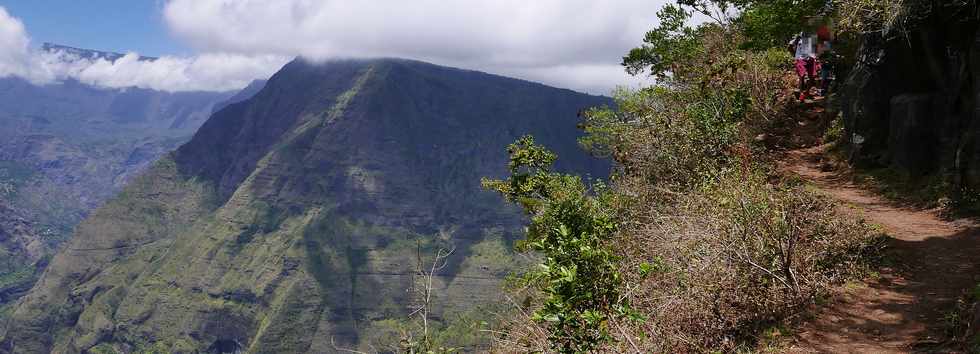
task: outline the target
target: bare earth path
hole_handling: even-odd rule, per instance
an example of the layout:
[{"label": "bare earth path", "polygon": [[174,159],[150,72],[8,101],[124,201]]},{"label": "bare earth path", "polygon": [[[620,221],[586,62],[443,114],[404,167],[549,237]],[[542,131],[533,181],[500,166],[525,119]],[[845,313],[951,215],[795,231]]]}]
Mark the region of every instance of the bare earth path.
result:
[{"label": "bare earth path", "polygon": [[796,341],[790,351],[794,353],[880,353],[957,352],[946,349],[944,316],[954,309],[955,302],[963,291],[980,283],[980,228],[968,220],[944,221],[930,211],[901,206],[884,200],[850,182],[850,178],[820,170],[821,148],[815,147],[790,152],[784,167],[810,181],[818,188],[847,205],[870,222],[881,225],[891,237],[888,252],[895,265],[880,270],[880,276],[857,286],[847,286],[834,300],[798,329]]}]

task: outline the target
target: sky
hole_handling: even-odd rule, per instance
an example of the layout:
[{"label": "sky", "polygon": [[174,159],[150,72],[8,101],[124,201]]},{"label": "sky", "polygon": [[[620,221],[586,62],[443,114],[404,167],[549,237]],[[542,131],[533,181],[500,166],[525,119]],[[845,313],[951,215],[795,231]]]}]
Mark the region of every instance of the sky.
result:
[{"label": "sky", "polygon": [[[341,0],[0,0],[0,76],[19,76],[37,84],[48,84],[71,78],[94,85],[113,88],[138,87],[170,91],[216,91],[240,89],[254,79],[268,78],[284,64],[298,56],[314,61],[343,58],[400,57],[514,77],[595,94],[608,94],[617,86],[636,87],[649,82],[649,78],[628,76],[619,64],[624,53],[641,43],[644,33],[656,24],[656,14],[665,0],[465,0],[362,1]],[[43,42],[130,54],[114,62],[87,60],[38,50]],[[137,61],[139,55],[161,57],[155,62]]]},{"label": "sky", "polygon": [[118,52],[135,51],[148,56],[177,55],[188,55],[193,53],[190,48],[171,37],[163,18],[163,2],[152,0],[83,0],[0,0],[0,7],[5,7],[10,14],[22,20],[27,32],[38,45],[44,42],[57,43],[76,47]]}]

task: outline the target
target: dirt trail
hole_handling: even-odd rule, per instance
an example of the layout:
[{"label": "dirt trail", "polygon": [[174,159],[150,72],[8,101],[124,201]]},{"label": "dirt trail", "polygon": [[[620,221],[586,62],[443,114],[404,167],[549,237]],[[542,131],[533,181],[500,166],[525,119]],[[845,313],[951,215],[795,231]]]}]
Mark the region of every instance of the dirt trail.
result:
[{"label": "dirt trail", "polygon": [[884,200],[850,182],[849,177],[821,170],[822,151],[820,147],[790,151],[784,167],[810,181],[818,188],[849,206],[868,221],[883,226],[890,236],[889,255],[895,266],[880,269],[880,277],[867,280],[862,285],[845,287],[835,299],[799,328],[791,353],[881,353],[950,352],[945,334],[944,316],[954,309],[955,302],[963,291],[980,283],[980,230],[975,223],[966,220],[944,221],[932,211],[902,206]]}]

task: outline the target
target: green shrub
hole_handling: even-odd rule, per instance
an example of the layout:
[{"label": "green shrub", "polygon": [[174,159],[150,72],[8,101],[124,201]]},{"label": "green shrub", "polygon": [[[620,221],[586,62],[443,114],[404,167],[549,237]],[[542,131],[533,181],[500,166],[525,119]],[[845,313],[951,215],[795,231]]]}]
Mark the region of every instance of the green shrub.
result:
[{"label": "green shrub", "polygon": [[601,184],[590,190],[579,177],[550,172],[557,155],[534,143],[533,137],[525,136],[509,147],[511,176],[505,180],[483,180],[485,188],[499,192],[509,201],[519,204],[532,219],[525,238],[518,246],[523,250],[540,252],[544,258],[539,267],[529,274],[530,283],[538,285],[545,296],[543,303],[535,312],[532,318],[547,325],[551,349],[564,353],[576,353],[593,351],[610,338],[609,322],[631,313],[622,293],[622,278],[618,270],[618,259],[609,246],[610,238],[618,227],[608,204],[609,195]]},{"label": "green shrub", "polygon": [[825,5],[826,1],[822,0],[771,0],[767,1],[755,1],[744,7],[742,15],[738,19],[738,25],[747,38],[742,44],[743,48],[763,51],[769,48],[775,47],[782,48],[795,35],[800,32],[802,23],[808,18],[818,14],[820,9]]},{"label": "green shrub", "polygon": [[839,115],[832,120],[830,125],[825,132],[823,138],[823,143],[831,143],[835,144],[843,141],[844,134],[843,117],[842,115]]}]

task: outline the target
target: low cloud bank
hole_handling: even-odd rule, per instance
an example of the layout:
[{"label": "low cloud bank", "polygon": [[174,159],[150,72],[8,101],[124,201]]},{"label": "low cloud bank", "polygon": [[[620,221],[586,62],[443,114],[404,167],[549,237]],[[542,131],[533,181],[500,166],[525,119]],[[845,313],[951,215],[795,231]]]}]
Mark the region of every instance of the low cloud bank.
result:
[{"label": "low cloud bank", "polygon": [[39,85],[51,84],[70,79],[99,87],[110,88],[136,87],[170,92],[179,91],[226,91],[240,89],[255,79],[269,77],[291,58],[287,56],[262,54],[246,55],[230,53],[207,53],[191,57],[176,57],[166,56],[153,60],[140,60],[138,53],[129,53],[115,60],[83,58],[64,51],[49,51],[32,48],[30,38],[22,22],[0,7],[0,77],[19,77]]},{"label": "low cloud bank", "polygon": [[483,0],[461,1],[427,0],[404,1],[288,0],[168,0],[163,9],[164,20],[175,35],[201,50],[216,50],[247,55],[268,53],[317,59],[337,57],[401,57],[506,75],[599,94],[607,94],[618,85],[636,86],[645,79],[628,76],[619,64],[622,56],[642,41],[644,34],[656,23],[656,13],[667,0],[621,0],[615,1],[571,0]]}]

